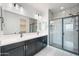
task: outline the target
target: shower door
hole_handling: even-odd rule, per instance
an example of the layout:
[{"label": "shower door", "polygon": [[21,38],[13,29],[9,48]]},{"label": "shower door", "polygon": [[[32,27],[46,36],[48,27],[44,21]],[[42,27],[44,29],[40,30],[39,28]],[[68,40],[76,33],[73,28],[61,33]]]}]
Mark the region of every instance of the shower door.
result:
[{"label": "shower door", "polygon": [[63,34],[64,32],[63,39],[63,48],[69,51],[73,52],[78,53],[78,17],[76,16],[77,17],[72,17],[64,18],[63,21]]},{"label": "shower door", "polygon": [[62,48],[62,19],[55,19],[57,20],[50,21],[50,26],[49,30],[50,28],[49,33],[50,37],[49,44],[50,45],[55,47]]}]

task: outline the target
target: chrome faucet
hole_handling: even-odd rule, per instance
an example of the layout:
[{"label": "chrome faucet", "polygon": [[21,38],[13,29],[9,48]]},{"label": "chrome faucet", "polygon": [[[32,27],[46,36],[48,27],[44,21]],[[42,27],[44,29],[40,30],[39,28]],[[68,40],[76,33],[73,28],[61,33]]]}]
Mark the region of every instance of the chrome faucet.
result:
[{"label": "chrome faucet", "polygon": [[21,31],[20,33],[20,37],[22,38],[23,37],[23,33]]},{"label": "chrome faucet", "polygon": [[39,32],[37,32],[37,35],[39,35]]}]

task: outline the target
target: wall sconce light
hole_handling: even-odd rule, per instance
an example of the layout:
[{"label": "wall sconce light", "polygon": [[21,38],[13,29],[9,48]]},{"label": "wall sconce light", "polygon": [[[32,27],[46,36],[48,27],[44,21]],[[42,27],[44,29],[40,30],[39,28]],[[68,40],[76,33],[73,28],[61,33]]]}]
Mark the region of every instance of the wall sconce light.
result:
[{"label": "wall sconce light", "polygon": [[10,2],[8,5],[9,8],[12,8],[13,6],[12,2],[11,4]]},{"label": "wall sconce light", "polygon": [[23,7],[20,7],[20,11],[23,12]]},{"label": "wall sconce light", "polygon": [[14,6],[18,11],[19,9],[19,5],[15,3],[14,2]]},{"label": "wall sconce light", "polygon": [[16,3],[14,3],[14,7],[16,7]]}]

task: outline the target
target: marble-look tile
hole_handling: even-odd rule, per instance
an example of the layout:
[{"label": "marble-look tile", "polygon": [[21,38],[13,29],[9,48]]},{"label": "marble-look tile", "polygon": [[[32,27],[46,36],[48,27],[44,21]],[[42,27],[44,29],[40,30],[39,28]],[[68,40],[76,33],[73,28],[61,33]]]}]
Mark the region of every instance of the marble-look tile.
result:
[{"label": "marble-look tile", "polygon": [[48,46],[42,50],[35,55],[36,56],[76,56],[76,55],[63,50],[55,48],[55,47]]}]

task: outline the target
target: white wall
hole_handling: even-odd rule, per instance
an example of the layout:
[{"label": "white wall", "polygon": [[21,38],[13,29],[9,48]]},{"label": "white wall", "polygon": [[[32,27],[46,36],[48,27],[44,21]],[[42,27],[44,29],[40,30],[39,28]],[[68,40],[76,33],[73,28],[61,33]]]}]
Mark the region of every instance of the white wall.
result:
[{"label": "white wall", "polygon": [[9,4],[11,3],[2,3],[2,9],[5,10],[18,14],[26,16],[25,15],[25,12],[24,7],[22,11],[19,9],[21,8],[17,9],[12,5]]},{"label": "white wall", "polygon": [[53,19],[53,13],[49,8],[48,12],[48,16],[49,20]]},{"label": "white wall", "polygon": [[[9,3],[2,3],[2,8],[5,10],[16,13],[17,14],[18,14],[29,17],[34,18],[34,17],[37,11],[40,15],[40,11],[37,10],[31,6],[30,6],[27,4],[20,5],[24,8],[23,9],[21,12],[20,8],[18,9],[17,9],[14,7],[8,4],[11,4]],[[19,5],[19,4],[18,3],[18,5]]]},{"label": "white wall", "polygon": [[1,6],[0,8],[0,18],[1,16]]},{"label": "white wall", "polygon": [[45,21],[46,25],[44,24],[42,25],[46,28],[42,28],[45,30],[42,30],[48,34],[48,20],[49,22],[48,13],[48,9],[46,10],[45,11],[43,18],[42,19],[44,23]]}]

